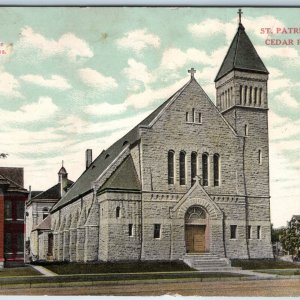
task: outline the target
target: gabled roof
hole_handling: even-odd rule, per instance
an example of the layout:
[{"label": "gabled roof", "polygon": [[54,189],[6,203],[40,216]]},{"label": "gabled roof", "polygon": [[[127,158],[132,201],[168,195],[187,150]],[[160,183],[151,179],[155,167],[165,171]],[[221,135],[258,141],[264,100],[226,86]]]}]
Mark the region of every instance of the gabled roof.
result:
[{"label": "gabled roof", "polygon": [[261,59],[255,49],[251,41],[245,31],[244,26],[240,23],[236,34],[233,39],[233,40],[225,57],[217,75],[214,81],[218,80],[233,70],[239,70],[256,72],[265,74],[269,74],[269,73]]},{"label": "gabled roof", "polygon": [[51,228],[51,214],[49,214],[43,221],[36,226],[34,227],[32,231],[39,230],[50,230]]},{"label": "gabled roof", "polygon": [[141,186],[131,155],[128,155],[127,157],[122,163],[109,178],[104,184],[100,190],[101,191],[108,189],[119,190],[124,190],[139,191],[141,190]]},{"label": "gabled roof", "polygon": [[72,201],[79,198],[82,195],[89,193],[92,189],[92,184],[116,158],[119,155],[126,145],[132,145],[136,143],[140,138],[139,133],[139,127],[145,126],[149,126],[160,114],[166,107],[170,103],[177,98],[180,93],[193,81],[189,80],[185,85],[176,92],[168,99],[163,103],[147,117],[120,139],[117,141],[105,151],[102,151],[100,154],[82,174],[77,180],[66,194],[51,210],[53,212],[62,207],[66,205]]},{"label": "gabled roof", "polygon": [[[53,186],[47,190],[43,192],[42,192],[31,199],[32,200],[52,199],[57,199],[57,200],[61,198],[60,193],[60,183],[57,183],[57,184]],[[68,179],[67,185],[65,189],[66,191],[74,182]]]}]

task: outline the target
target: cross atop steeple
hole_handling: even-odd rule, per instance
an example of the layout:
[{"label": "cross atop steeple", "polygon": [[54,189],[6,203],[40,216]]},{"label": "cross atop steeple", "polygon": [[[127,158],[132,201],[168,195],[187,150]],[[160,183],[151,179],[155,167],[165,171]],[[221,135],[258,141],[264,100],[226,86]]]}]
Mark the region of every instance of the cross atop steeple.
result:
[{"label": "cross atop steeple", "polygon": [[194,68],[189,69],[191,70],[187,70],[189,71],[187,72],[191,74],[191,78],[194,78],[194,73],[195,75],[196,71]]},{"label": "cross atop steeple", "polygon": [[241,24],[241,19],[242,13],[243,15],[242,9],[239,9],[237,13],[238,13],[239,17],[239,24]]}]

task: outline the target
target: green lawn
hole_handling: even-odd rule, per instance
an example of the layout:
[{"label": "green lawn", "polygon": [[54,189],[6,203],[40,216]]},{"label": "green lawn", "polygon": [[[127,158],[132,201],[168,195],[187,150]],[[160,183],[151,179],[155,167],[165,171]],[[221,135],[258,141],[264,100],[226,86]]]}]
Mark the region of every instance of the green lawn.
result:
[{"label": "green lawn", "polygon": [[0,270],[0,278],[5,277],[26,276],[34,276],[41,275],[39,272],[34,269],[30,267],[17,267],[15,268],[5,268]]},{"label": "green lawn", "polygon": [[292,269],[286,269],[278,270],[280,269],[262,270],[258,270],[258,272],[272,274],[288,276],[300,275],[300,267],[298,270]]},{"label": "green lawn", "polygon": [[166,262],[151,262],[106,262],[84,263],[48,263],[43,265],[48,269],[58,274],[86,274],[109,273],[126,273],[159,272],[182,272],[194,271],[194,270],[182,262],[178,261],[174,262],[164,261]]},{"label": "green lawn", "polygon": [[299,268],[300,271],[300,266],[290,262],[281,261],[273,259],[258,259],[246,260],[234,259],[232,260],[231,261],[231,265],[234,267],[241,267],[242,269],[249,270],[270,269],[288,269]]}]

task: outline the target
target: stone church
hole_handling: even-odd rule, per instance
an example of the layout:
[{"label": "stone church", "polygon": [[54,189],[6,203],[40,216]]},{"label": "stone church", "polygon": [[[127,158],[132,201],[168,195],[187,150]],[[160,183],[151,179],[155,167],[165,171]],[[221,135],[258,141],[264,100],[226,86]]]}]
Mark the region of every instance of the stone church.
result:
[{"label": "stone church", "polygon": [[188,82],[133,129],[92,161],[91,151],[87,149],[87,168],[51,211],[51,232],[53,236],[53,260],[73,261],[154,260],[180,260],[190,254],[210,253],[221,258],[272,258],[270,215],[268,122],[268,98],[267,85],[269,73],[250,40],[240,19],[237,31],[215,78],[216,96],[216,106],[194,78],[195,69],[191,68]]}]

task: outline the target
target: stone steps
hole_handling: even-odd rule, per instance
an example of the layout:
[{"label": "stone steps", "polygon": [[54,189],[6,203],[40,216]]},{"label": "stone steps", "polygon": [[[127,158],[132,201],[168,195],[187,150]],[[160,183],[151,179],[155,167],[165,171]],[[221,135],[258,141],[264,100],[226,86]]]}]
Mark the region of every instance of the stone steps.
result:
[{"label": "stone steps", "polygon": [[186,264],[200,272],[232,272],[240,270],[240,268],[235,268],[231,267],[231,265],[230,260],[225,258],[221,258],[216,255],[208,253],[205,253],[201,254],[186,254],[183,260]]}]

